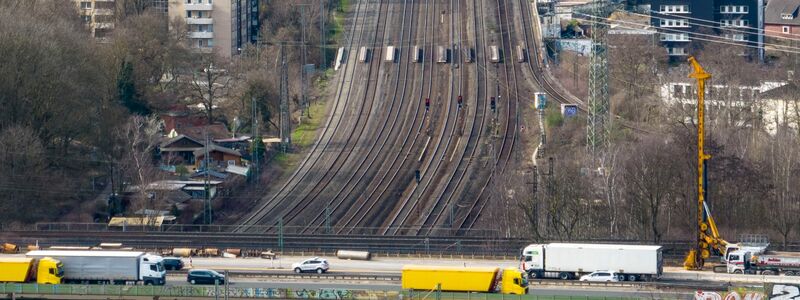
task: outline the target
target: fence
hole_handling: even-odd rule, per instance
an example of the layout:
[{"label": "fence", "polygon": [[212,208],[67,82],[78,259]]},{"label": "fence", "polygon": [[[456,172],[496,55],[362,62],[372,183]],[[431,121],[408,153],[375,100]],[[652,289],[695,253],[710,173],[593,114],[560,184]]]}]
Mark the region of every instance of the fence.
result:
[{"label": "fence", "polygon": [[167,297],[202,298],[225,298],[226,294],[229,299],[351,299],[355,300],[382,299],[390,300],[415,299],[460,300],[568,300],[631,299],[635,298],[578,296],[518,295],[491,294],[485,293],[455,293],[428,291],[392,291],[370,290],[332,289],[298,289],[276,288],[257,288],[213,286],[135,286],[103,285],[50,285],[5,283],[0,286],[0,294],[31,295],[75,295],[98,296],[135,297]]}]

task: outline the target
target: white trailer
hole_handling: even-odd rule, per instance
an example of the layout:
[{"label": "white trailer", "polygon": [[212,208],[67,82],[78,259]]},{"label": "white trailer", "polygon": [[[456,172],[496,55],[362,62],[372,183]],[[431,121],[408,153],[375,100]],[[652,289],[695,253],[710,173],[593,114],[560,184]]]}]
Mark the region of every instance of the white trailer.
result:
[{"label": "white trailer", "polygon": [[417,63],[421,61],[422,59],[422,52],[420,47],[416,46],[414,46],[411,54],[412,58],[412,62]]},{"label": "white trailer", "polygon": [[663,268],[662,247],[654,245],[596,244],[550,243],[552,244],[533,244],[523,248],[521,269],[529,274],[529,278],[550,278],[571,279],[578,278],[580,275],[602,270],[613,271],[619,273],[620,279],[632,281],[653,279],[657,278],[662,274]]},{"label": "white trailer", "polygon": [[448,59],[448,49],[442,46],[438,46],[437,49],[437,62],[440,63],[447,63]]},{"label": "white trailer", "polygon": [[520,45],[519,45],[516,47],[517,51],[517,59],[519,63],[525,62],[525,49]]},{"label": "white trailer", "polygon": [[344,59],[345,55],[345,51],[344,47],[340,47],[338,50],[336,59],[335,64],[334,70],[338,70],[341,66],[341,65],[345,63]]},{"label": "white trailer", "polygon": [[396,53],[396,48],[393,46],[387,46],[385,57],[385,61],[388,62],[394,62]]},{"label": "white trailer", "polygon": [[497,46],[490,46],[490,61],[494,63],[499,63],[501,59],[500,56],[499,50]]},{"label": "white trailer", "polygon": [[366,49],[368,48],[362,46],[360,49],[358,58],[360,62],[367,62],[369,54],[369,49]]},{"label": "white trailer", "polygon": [[142,283],[146,285],[164,285],[166,272],[163,265],[163,257],[134,251],[94,251],[50,250],[38,250],[28,252],[26,256],[32,258],[39,258],[50,257],[61,261],[64,266],[64,283],[110,283],[114,284],[137,283]]}]

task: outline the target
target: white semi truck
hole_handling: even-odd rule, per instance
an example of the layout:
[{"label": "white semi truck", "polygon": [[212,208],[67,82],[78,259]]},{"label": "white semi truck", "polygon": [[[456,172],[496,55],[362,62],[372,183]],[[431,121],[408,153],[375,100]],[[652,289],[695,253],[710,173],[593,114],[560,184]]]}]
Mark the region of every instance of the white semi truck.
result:
[{"label": "white semi truck", "polygon": [[147,285],[164,285],[166,273],[161,256],[153,255],[142,252],[130,251],[92,251],[52,250],[37,250],[28,252],[26,256],[30,258],[43,258],[47,257],[60,260],[64,267],[63,282],[68,283],[105,283],[114,284],[141,283]]},{"label": "white semi truck", "polygon": [[800,253],[788,252],[772,252],[764,250],[759,251],[739,250],[726,253],[726,265],[728,273],[739,274],[779,275],[783,274],[787,276],[800,276]]},{"label": "white semi truck", "polygon": [[522,256],[521,269],[528,274],[529,278],[558,278],[566,280],[579,278],[581,274],[586,274],[598,271],[612,271],[617,273],[620,281],[625,280],[631,281],[656,279],[661,276],[663,269],[662,247],[653,245],[597,244],[552,243],[548,244],[532,244],[523,249]]}]

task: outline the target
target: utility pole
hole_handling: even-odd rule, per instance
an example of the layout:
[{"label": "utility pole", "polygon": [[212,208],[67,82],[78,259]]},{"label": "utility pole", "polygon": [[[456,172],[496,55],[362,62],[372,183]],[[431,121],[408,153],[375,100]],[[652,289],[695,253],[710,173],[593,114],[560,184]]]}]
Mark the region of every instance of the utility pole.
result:
[{"label": "utility pole", "polygon": [[[312,4],[298,4],[295,6],[299,6],[301,15],[301,63],[300,67],[301,85],[301,109],[308,113],[308,105],[307,92],[308,86],[306,70],[307,70],[306,66],[307,62],[306,27],[307,22],[306,7]],[[303,114],[302,110],[300,115],[302,119]]]},{"label": "utility pole", "polygon": [[288,72],[285,54],[284,43],[281,43],[280,52],[281,67],[280,96],[280,135],[282,147],[282,151],[285,153],[291,144],[291,130],[288,93]]},{"label": "utility pole", "polygon": [[610,125],[609,110],[608,80],[607,75],[608,70],[607,63],[607,57],[605,37],[606,29],[601,18],[605,17],[610,6],[605,0],[598,0],[593,3],[591,9],[592,21],[592,47],[590,56],[589,77],[589,92],[587,126],[587,146],[590,153],[594,156],[600,148],[605,147],[609,142]]},{"label": "utility pole", "polygon": [[258,114],[257,101],[255,96],[251,96],[251,114],[252,112],[251,121],[252,119],[251,126],[252,124],[251,132],[252,138],[251,155],[251,159],[253,163],[252,170],[253,175],[257,176],[258,172],[259,164],[259,156],[258,147],[261,141],[259,141],[260,138],[258,120]]},{"label": "utility pole", "polygon": [[210,141],[208,133],[208,126],[206,126],[204,131],[205,137],[205,151],[204,163],[205,167],[204,186],[205,193],[204,194],[205,198],[204,207],[204,214],[205,224],[210,225],[212,222],[211,212],[212,214],[210,191],[210,170],[209,147]]},{"label": "utility pole", "polygon": [[324,69],[327,67],[326,46],[325,48],[327,34],[325,30],[327,11],[327,0],[319,0],[320,6],[320,52],[322,60],[321,63],[321,68]]}]

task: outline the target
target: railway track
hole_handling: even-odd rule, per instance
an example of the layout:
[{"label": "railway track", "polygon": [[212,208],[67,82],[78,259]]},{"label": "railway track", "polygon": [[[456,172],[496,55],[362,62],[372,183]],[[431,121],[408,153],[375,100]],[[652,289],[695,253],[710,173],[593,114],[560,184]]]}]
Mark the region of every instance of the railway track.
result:
[{"label": "railway track", "polygon": [[[411,103],[408,107],[407,114],[411,114],[411,118],[405,118],[402,128],[408,128],[399,147],[395,147],[394,156],[391,160],[391,164],[382,169],[386,170],[375,185],[371,188],[369,193],[362,193],[356,201],[357,205],[347,210],[344,217],[344,222],[337,226],[337,233],[344,234],[352,234],[355,226],[366,224],[375,225],[376,215],[380,216],[382,211],[387,207],[388,198],[394,196],[389,193],[391,186],[402,185],[402,178],[407,176],[397,176],[404,170],[408,169],[407,164],[422,133],[428,111],[422,109],[422,99],[426,96],[425,92],[426,88],[430,94],[430,84],[425,85],[425,78],[430,82],[433,74],[432,67],[427,61],[428,52],[423,49],[423,59],[413,69],[422,71],[416,72],[422,75],[419,80],[414,81],[414,89],[418,90],[418,96],[414,97],[412,92]],[[420,48],[425,49],[432,49],[427,44],[429,23],[430,19],[429,14],[432,4],[427,1],[423,1],[419,3],[424,7],[424,23],[422,30]],[[429,73],[425,76],[426,68]],[[419,38],[413,42],[419,42]],[[415,133],[412,139],[411,133]]]},{"label": "railway track", "polygon": [[[357,51],[354,47],[354,39],[360,16],[366,21],[366,17],[362,11],[362,2],[358,1],[356,7],[347,47],[348,58],[337,89],[337,94],[332,115],[327,122],[325,128],[309,153],[280,189],[270,196],[265,196],[263,203],[259,203],[254,212],[240,222],[234,232],[243,232],[252,228],[268,213],[277,207],[285,199],[296,190],[298,185],[304,182],[310,171],[319,161],[331,145],[335,134],[342,131],[337,130],[342,123],[347,105],[347,101],[355,81],[352,77],[356,72],[356,68],[360,66],[356,61]],[[362,40],[364,26],[362,24],[358,40]],[[350,77],[348,81],[348,73]]]},{"label": "railway track", "polygon": [[[315,188],[306,194],[302,202],[295,205],[284,218],[288,224],[308,224],[312,221],[324,219],[327,209],[331,209],[330,204],[338,199],[344,189],[352,183],[357,176],[360,180],[365,177],[364,161],[370,156],[381,151],[375,147],[387,131],[387,124],[395,107],[398,84],[400,77],[400,64],[393,64],[385,69],[384,52],[386,44],[394,44],[394,40],[386,37],[392,34],[387,30],[390,19],[397,16],[396,9],[399,6],[388,3],[378,2],[381,8],[372,41],[368,43],[374,51],[370,63],[371,67],[368,76],[369,80],[363,98],[357,97],[370,105],[360,132],[355,133],[356,140],[353,144],[355,148],[351,151],[336,156],[336,163],[327,170],[327,179],[316,183]],[[382,80],[392,74],[396,74],[394,89],[386,88],[394,95],[388,105],[389,109],[384,110],[386,96],[379,96],[383,90]],[[404,3],[401,17],[404,24],[407,10]],[[338,208],[340,202],[334,202],[333,210]],[[383,121],[382,125],[374,123]],[[334,196],[329,195],[338,190]],[[365,148],[365,144],[372,145]],[[328,205],[319,205],[323,203]]]}]

